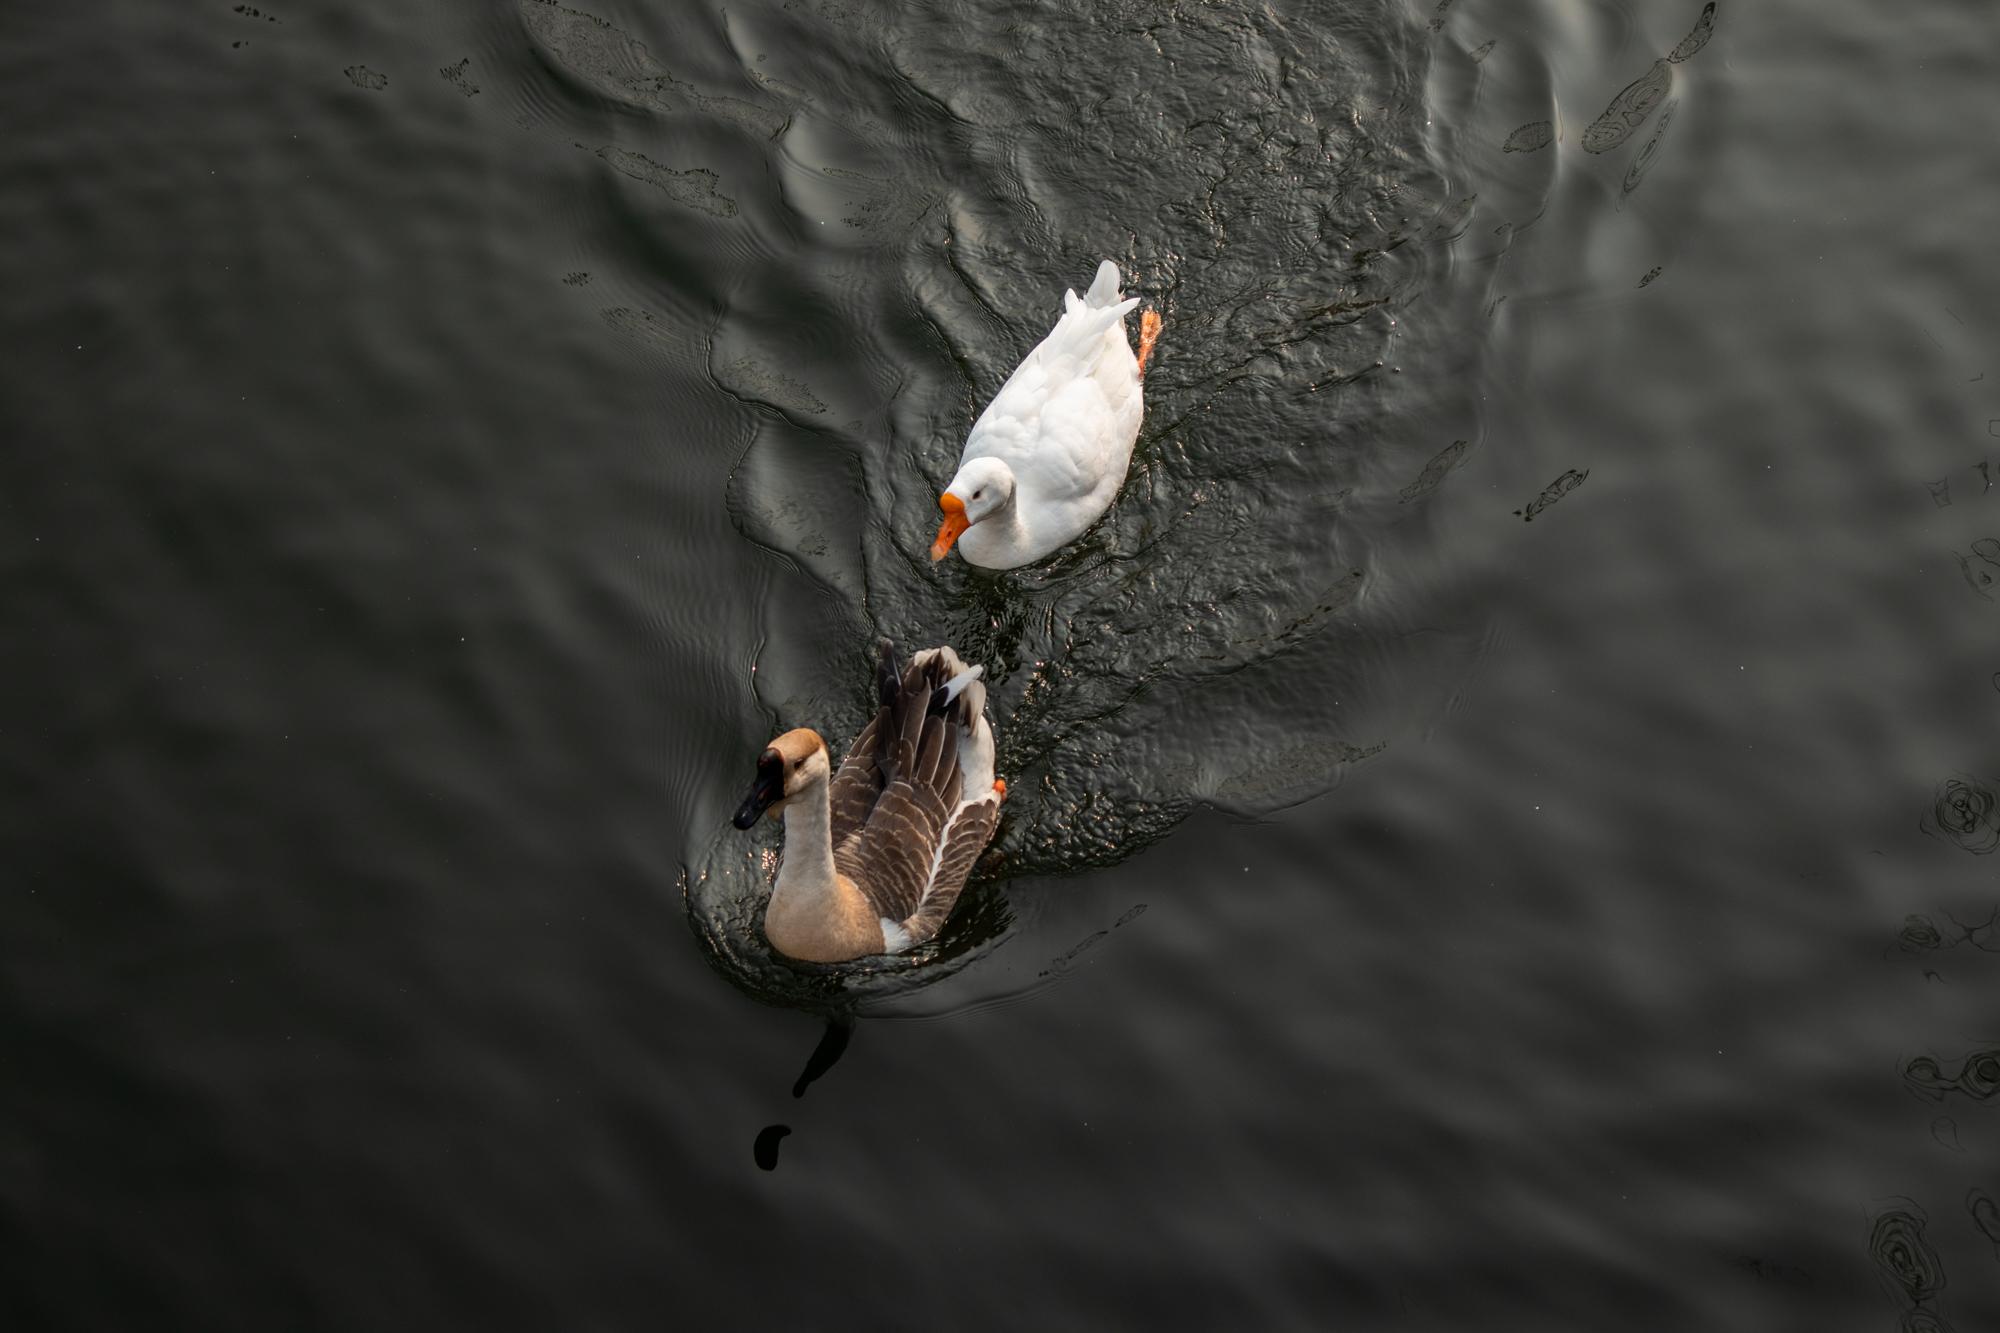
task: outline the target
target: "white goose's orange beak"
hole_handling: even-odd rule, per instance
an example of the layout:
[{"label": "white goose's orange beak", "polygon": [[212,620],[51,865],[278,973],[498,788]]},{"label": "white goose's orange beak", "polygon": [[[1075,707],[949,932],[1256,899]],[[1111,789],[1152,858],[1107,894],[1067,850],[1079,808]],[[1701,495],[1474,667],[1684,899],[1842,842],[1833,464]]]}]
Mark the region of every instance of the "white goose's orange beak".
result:
[{"label": "white goose's orange beak", "polygon": [[940,561],[947,555],[956,541],[971,525],[965,514],[964,503],[957,497],[947,492],[940,497],[939,506],[944,515],[939,531],[930,551],[930,557],[933,563]]}]

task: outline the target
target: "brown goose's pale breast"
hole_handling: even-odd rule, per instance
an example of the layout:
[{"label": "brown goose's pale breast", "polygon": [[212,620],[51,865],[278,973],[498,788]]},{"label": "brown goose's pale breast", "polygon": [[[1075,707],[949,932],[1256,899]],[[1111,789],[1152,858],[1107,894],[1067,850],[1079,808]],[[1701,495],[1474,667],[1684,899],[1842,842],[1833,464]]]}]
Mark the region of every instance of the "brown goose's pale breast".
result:
[{"label": "brown goose's pale breast", "polygon": [[783,902],[775,897],[765,916],[765,935],[773,947],[790,958],[811,962],[841,962],[887,952],[879,916],[850,877],[838,875],[832,911],[799,912],[787,910]]}]

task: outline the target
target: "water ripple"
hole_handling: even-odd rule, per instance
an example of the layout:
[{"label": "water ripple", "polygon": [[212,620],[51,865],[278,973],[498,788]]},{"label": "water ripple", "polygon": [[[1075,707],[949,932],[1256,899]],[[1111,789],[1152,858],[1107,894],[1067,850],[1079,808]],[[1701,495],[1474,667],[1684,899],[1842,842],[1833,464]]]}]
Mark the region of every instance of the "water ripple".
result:
[{"label": "water ripple", "polygon": [[1939,1257],[1923,1235],[1928,1218],[1913,1202],[1906,1207],[1892,1208],[1879,1213],[1872,1224],[1869,1240],[1869,1250],[1878,1268],[1898,1293],[1913,1303],[1925,1301],[1943,1289],[1946,1280]]},{"label": "water ripple", "polygon": [[[1362,14],[1297,25],[1270,11],[1186,10],[1164,24],[1050,17],[1036,30],[970,9],[950,23],[916,10],[877,28],[817,27],[840,61],[761,66],[800,113],[777,142],[787,218],[743,195],[741,223],[774,247],[764,264],[737,277],[713,334],[712,375],[760,416],[728,489],[731,520],[788,568],[764,621],[755,688],[771,719],[818,726],[839,748],[867,708],[862,655],[878,635],[909,644],[947,641],[986,666],[1009,805],[996,845],[1010,875],[1069,871],[1123,860],[1205,802],[1261,814],[1320,794],[1442,709],[1487,643],[1485,625],[1420,575],[1378,588],[1374,572],[1395,550],[1430,540],[1419,515],[1471,464],[1477,407],[1467,379],[1491,271],[1456,262],[1480,203],[1442,178],[1424,141],[1424,106],[1387,90],[1419,80],[1429,47]],[[1148,417],[1124,492],[1102,523],[1040,566],[1000,575],[925,559],[936,502],[972,417],[1104,254],[1119,260],[1130,290],[1166,316],[1148,387]],[[939,968],[981,947],[977,920],[950,926],[935,953],[840,982],[792,984],[755,937],[759,860],[737,834],[720,834],[686,879],[699,935],[748,990],[819,1006],[910,984],[912,961]],[[629,91],[644,55],[614,44],[592,84]],[[912,93],[893,143],[879,102],[882,79]],[[1440,452],[1428,423],[1456,411],[1461,440]],[[839,331],[805,358],[795,348],[802,326]],[[572,17],[555,44],[610,40]],[[731,31],[741,51],[793,48],[744,29]],[[1221,82],[1239,91],[1223,104],[1187,94]],[[1408,403],[1412,429],[1383,428]],[[853,201],[878,201],[881,228]]]},{"label": "water ripple", "polygon": [[1990,1100],[2000,1089],[2000,1050],[1979,1050],[1963,1058],[1958,1074],[1947,1077],[1936,1059],[1927,1055],[1915,1056],[1906,1061],[1902,1073],[1902,1082],[1914,1093],[1929,1100],[1942,1101],[1948,1094],[1956,1092],[1978,1101]]},{"label": "water ripple", "polygon": [[1983,780],[1960,774],[1939,785],[1931,808],[1919,822],[1923,832],[1973,854],[1988,855],[2000,847],[2000,798]]}]

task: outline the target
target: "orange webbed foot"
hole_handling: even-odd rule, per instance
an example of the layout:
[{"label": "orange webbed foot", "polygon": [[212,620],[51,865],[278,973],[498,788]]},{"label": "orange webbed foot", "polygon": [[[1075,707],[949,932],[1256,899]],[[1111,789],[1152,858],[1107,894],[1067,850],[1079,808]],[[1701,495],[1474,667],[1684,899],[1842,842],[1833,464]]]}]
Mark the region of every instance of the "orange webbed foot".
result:
[{"label": "orange webbed foot", "polygon": [[1159,312],[1148,309],[1142,315],[1139,346],[1136,356],[1138,374],[1143,377],[1147,362],[1161,331],[1163,322]]},{"label": "orange webbed foot", "polygon": [[996,778],[993,785],[993,789],[1003,803],[1007,795],[1007,784],[1004,779]]}]

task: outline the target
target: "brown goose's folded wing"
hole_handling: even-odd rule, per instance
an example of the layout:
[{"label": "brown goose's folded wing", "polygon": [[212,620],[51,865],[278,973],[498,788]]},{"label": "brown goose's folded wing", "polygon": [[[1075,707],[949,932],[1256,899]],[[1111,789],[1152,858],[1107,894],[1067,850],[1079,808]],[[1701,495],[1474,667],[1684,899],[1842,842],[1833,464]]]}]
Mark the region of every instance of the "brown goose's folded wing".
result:
[{"label": "brown goose's folded wing", "polygon": [[914,944],[920,944],[935,936],[949,917],[979,855],[992,840],[1000,817],[1000,801],[996,798],[973,803],[961,810],[948,826],[929,891],[914,914],[901,922]]},{"label": "brown goose's folded wing", "polygon": [[878,763],[881,736],[888,728],[890,709],[883,706],[854,740],[830,782],[831,844],[837,849],[862,830],[875,807],[884,788],[884,778]]},{"label": "brown goose's folded wing", "polygon": [[956,740],[951,715],[927,713],[927,695],[920,689],[906,692],[892,755],[882,756],[893,775],[857,835],[835,848],[835,867],[858,885],[882,918],[899,923],[917,911],[925,896],[952,812],[958,805],[960,789]]},{"label": "brown goose's folded wing", "polygon": [[[893,757],[899,728],[912,721],[905,707],[904,673],[888,640],[879,642],[876,671],[879,706],[876,714],[854,739],[830,783],[831,843],[837,849],[862,830],[893,773]],[[915,725],[921,726],[922,712],[914,714]]]}]

